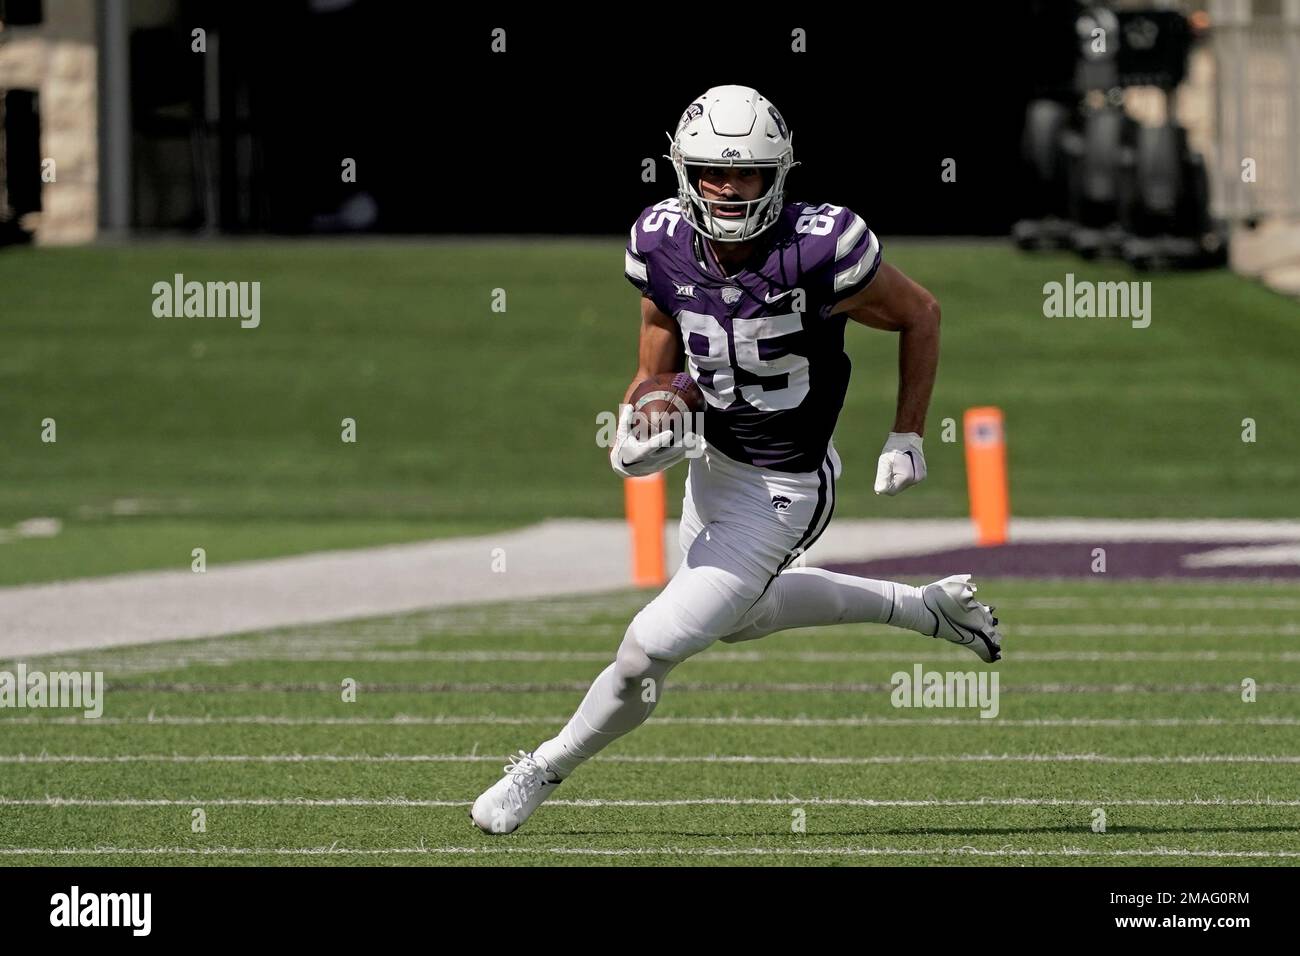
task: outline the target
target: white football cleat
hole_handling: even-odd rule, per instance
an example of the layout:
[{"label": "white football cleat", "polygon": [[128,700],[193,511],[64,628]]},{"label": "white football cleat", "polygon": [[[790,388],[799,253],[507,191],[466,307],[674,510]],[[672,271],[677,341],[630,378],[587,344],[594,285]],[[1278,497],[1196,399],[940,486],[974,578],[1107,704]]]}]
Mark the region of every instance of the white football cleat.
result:
[{"label": "white football cleat", "polygon": [[944,638],[954,643],[968,647],[988,664],[1000,660],[1002,636],[997,628],[999,620],[991,613],[996,609],[975,600],[976,586],[970,583],[970,574],[951,576],[925,586],[922,591],[923,602],[936,619],[936,632],[930,636]]},{"label": "white football cleat", "polygon": [[483,832],[491,834],[509,834],[523,824],[541,802],[547,798],[561,781],[542,759],[521,750],[518,754],[509,756],[510,763],[504,767],[505,776],[478,797],[469,813],[473,822]]}]

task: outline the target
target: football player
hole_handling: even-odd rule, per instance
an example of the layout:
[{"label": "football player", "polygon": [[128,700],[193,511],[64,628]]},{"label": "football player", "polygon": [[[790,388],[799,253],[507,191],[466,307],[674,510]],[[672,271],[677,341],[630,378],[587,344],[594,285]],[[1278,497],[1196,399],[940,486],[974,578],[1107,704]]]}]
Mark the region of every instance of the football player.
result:
[{"label": "football player", "polygon": [[672,667],[717,642],[747,641],[790,628],[858,622],[884,623],[967,646],[986,662],[999,660],[1001,637],[991,608],[975,600],[969,575],[955,575],[921,588],[790,565],[816,541],[831,520],[841,465],[831,440],[851,371],[842,343],[848,321],[899,334],[899,390],[894,424],[879,459],[874,492],[895,495],[927,477],[921,439],[939,357],[939,306],[929,292],[882,259],[880,243],[861,217],[841,206],[785,201],[785,181],[794,163],[790,131],[775,106],[751,87],[721,86],[709,90],[689,105],[670,139],[679,193],[643,211],[632,228],[625,258],[625,274],[642,295],[638,370],[620,408],[620,428],[609,458],[615,472],[629,477],[661,471],[685,457],[685,447],[634,433],[627,399],[641,379],[686,368],[706,397],[702,455],[690,461],[680,528],[683,562],[664,590],[634,617],[611,664],[597,676],[573,717],[556,736],[512,758],[503,777],[475,801],[470,817],[486,833],[512,832],[582,763],[651,716]]}]

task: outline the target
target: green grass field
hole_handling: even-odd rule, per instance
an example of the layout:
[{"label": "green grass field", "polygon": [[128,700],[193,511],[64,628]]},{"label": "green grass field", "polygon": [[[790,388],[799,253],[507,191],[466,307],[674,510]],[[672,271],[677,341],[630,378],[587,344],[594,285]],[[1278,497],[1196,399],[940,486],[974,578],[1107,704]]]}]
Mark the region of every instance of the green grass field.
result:
[{"label": "green grass field", "polygon": [[[26,662],[29,667],[102,669],[110,685],[99,721],[56,711],[4,711],[0,721],[0,858],[6,864],[514,864],[1025,865],[1294,864],[1300,845],[1296,734],[1300,719],[1300,648],[1296,644],[1300,587],[1249,583],[986,583],[980,595],[996,602],[1007,630],[998,717],[981,720],[973,710],[894,709],[886,686],[897,669],[983,669],[971,654],[943,643],[874,625],[811,629],[708,650],[675,670],[653,720],[585,766],[515,835],[488,838],[470,827],[467,806],[499,774],[505,754],[553,735],[610,655],[645,593],[479,607]],[[1243,703],[1238,687],[1247,676],[1258,682],[1258,701]],[[359,682],[356,703],[343,703],[339,687],[347,677]],[[194,809],[206,812],[206,832],[191,829]],[[1106,833],[1091,829],[1098,807],[1106,814]]]},{"label": "green grass field", "polygon": [[[491,530],[555,516],[618,516],[623,494],[594,438],[596,413],[613,408],[634,369],[638,296],[621,276],[621,242],[595,241],[145,243],[68,249],[9,249],[0,255],[0,532],[32,517],[59,517],[63,532],[47,539],[0,534],[0,585],[151,568],[186,567],[198,545],[216,562]],[[941,423],[973,405],[995,403],[1007,411],[1015,514],[1122,517],[1295,516],[1300,486],[1300,408],[1293,391],[1300,358],[1300,306],[1226,272],[1152,277],[1152,326],[1138,331],[1125,320],[1043,318],[1042,286],[1069,273],[1097,281],[1141,279],[1123,268],[1059,256],[1030,257],[999,244],[893,242],[885,236],[885,255],[934,291],[944,307],[944,352],[929,424],[927,483],[887,502],[871,495],[875,459],[892,419],[897,357],[894,337],[855,326],[847,338],[856,373],[836,437],[847,470],[838,492],[837,515],[858,517],[961,516],[967,508],[961,445],[941,442]],[[154,318],[151,287],[179,272],[188,279],[262,282],[260,327],[242,330],[235,319]],[[340,442],[340,421],[357,420],[357,443]],[[1241,421],[1256,419],[1258,441],[1243,445]],[[57,443],[41,442],[41,422],[57,422]],[[496,288],[507,292],[505,314],[489,309]]]}]

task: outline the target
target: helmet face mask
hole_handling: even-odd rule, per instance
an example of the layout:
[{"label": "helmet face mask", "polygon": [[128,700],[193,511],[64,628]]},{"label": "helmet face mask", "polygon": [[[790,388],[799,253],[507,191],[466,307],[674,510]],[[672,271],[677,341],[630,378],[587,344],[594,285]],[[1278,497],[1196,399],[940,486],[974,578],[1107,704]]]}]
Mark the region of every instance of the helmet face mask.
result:
[{"label": "helmet face mask", "polygon": [[[686,220],[702,235],[719,242],[740,242],[752,239],[772,225],[779,216],[782,209],[785,177],[791,164],[761,163],[745,160],[728,160],[700,159],[672,156],[678,180],[679,202]],[[765,181],[765,189],[759,197],[748,201],[737,197],[711,199],[704,196],[699,183],[706,169],[727,166],[759,169]],[[718,207],[739,207],[744,214],[738,216],[718,215]]]},{"label": "helmet face mask", "polygon": [[[752,88],[736,86],[713,87],[689,106],[680,122],[669,153],[678,181],[678,198],[683,216],[698,233],[716,242],[743,242],[753,239],[777,221],[783,208],[785,177],[794,165],[791,134],[774,106]],[[735,198],[706,199],[699,186],[702,173],[709,167],[756,168],[762,172],[767,187],[761,196],[751,200]],[[726,216],[717,214],[717,207],[741,207],[744,215]]]}]

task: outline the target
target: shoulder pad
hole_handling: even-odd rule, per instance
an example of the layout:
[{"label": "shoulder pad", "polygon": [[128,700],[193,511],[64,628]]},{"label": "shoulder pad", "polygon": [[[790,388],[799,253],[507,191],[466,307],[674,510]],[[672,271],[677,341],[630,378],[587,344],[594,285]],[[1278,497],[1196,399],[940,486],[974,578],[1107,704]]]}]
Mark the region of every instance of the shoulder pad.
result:
[{"label": "shoulder pad", "polygon": [[643,258],[658,249],[663,243],[676,237],[679,230],[692,228],[684,220],[678,200],[674,197],[646,207],[638,217],[631,230],[628,252]]}]

